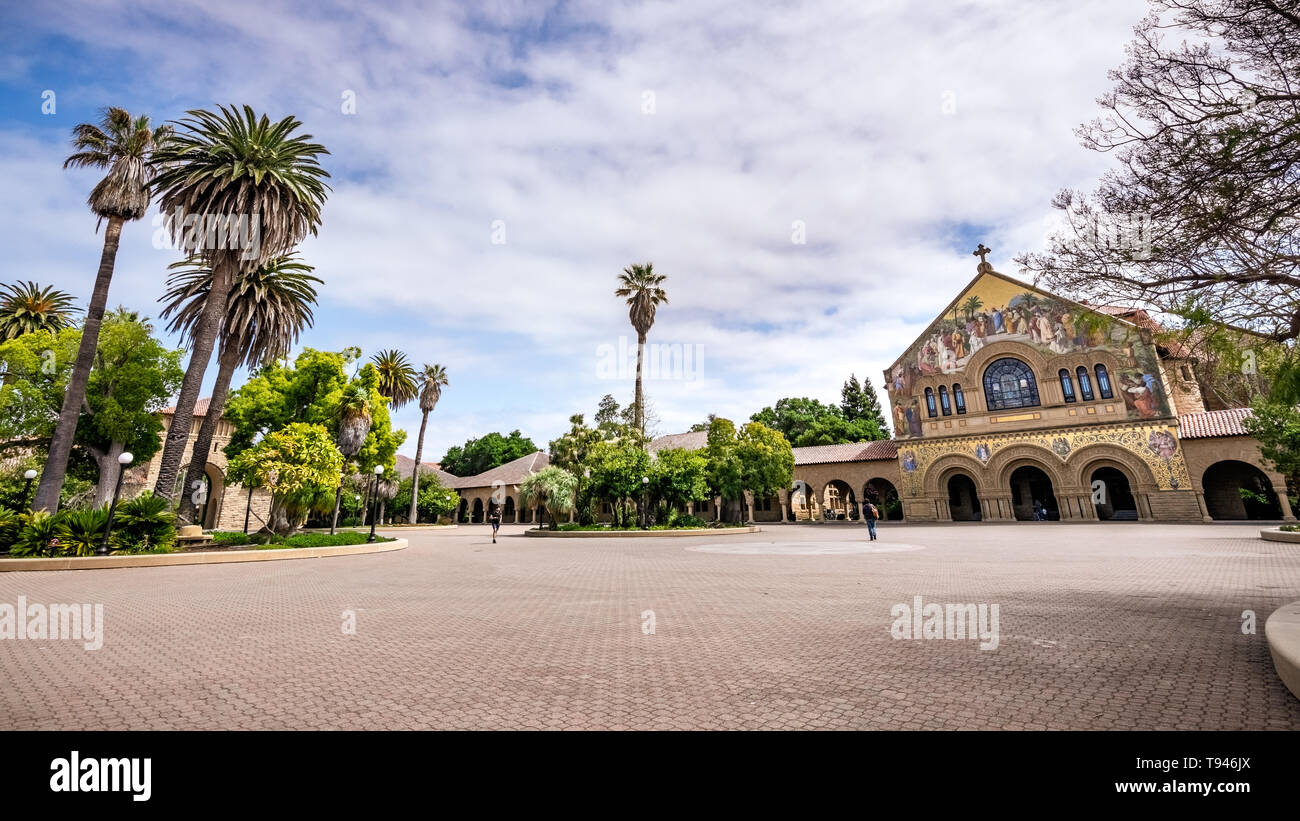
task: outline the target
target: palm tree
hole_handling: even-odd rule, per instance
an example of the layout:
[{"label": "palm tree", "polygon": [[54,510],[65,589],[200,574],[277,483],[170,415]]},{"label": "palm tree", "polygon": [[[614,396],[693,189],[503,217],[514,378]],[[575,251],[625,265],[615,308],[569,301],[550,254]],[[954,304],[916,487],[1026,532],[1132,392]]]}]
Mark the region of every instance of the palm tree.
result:
[{"label": "palm tree", "polygon": [[72,325],[72,315],[75,311],[72,296],[68,293],[28,281],[11,284],[0,285],[0,341],[7,341],[27,333],[42,330],[57,331]]},{"label": "palm tree", "polygon": [[403,352],[393,349],[381,351],[373,356],[372,360],[379,374],[378,390],[387,397],[389,406],[393,408],[400,408],[417,397],[419,389],[416,379],[416,372]]},{"label": "palm tree", "polygon": [[[294,252],[269,260],[254,270],[238,274],[227,298],[218,356],[219,367],[208,408],[196,438],[183,488],[201,487],[212,440],[223,412],[234,372],[241,366],[253,367],[274,362],[287,354],[303,329],[311,326],[314,318],[312,308],[317,299],[316,286],[323,281],[311,274],[313,268],[300,260]],[[213,272],[197,255],[169,266],[168,290],[159,301],[166,303],[161,315],[164,319],[172,317],[167,330],[193,338],[205,311],[213,280]],[[198,509],[188,493],[181,493],[179,516],[191,522]]]},{"label": "palm tree", "polygon": [[417,511],[418,489],[423,447],[428,417],[435,408],[441,396],[442,388],[449,384],[448,377],[445,368],[440,364],[426,365],[418,376],[419,404],[423,415],[417,443],[412,481],[412,498],[408,521],[414,525],[417,521]]},{"label": "palm tree", "polygon": [[[161,456],[154,494],[174,498],[177,478],[204,375],[221,328],[229,292],[239,272],[254,270],[273,258],[287,254],[307,236],[316,234],[321,220],[321,208],[329,190],[318,157],[328,153],[323,146],[310,142],[310,135],[294,135],[302,123],[291,116],[274,123],[245,104],[242,110],[221,105],[218,112],[192,110],[177,124],[182,128],[154,153],[160,169],[152,184],[172,234],[186,249],[198,253],[212,272],[209,294],[194,329],[190,359]],[[202,247],[196,247],[193,229],[185,224],[197,215],[206,227],[215,229],[217,243],[204,231]],[[255,238],[234,237],[238,226],[256,226]]]},{"label": "palm tree", "polygon": [[105,219],[107,223],[101,259],[84,322],[76,360],[67,385],[50,449],[33,502],[33,509],[54,511],[57,507],[98,342],[123,224],[144,217],[150,204],[149,184],[153,176],[152,157],[171,136],[172,129],[165,125],[153,129],[147,116],[133,117],[124,109],[111,107],[104,110],[99,124],[82,123],[73,128],[74,153],[65,160],[64,167],[90,167],[109,170],[92,191],[86,203],[98,217],[96,228]]},{"label": "palm tree", "polygon": [[968,320],[972,319],[983,305],[982,299],[976,295],[971,295],[962,305],[962,310]]},{"label": "palm tree", "polygon": [[660,286],[667,276],[654,274],[652,263],[642,264],[634,264],[624,269],[618,279],[620,286],[614,293],[619,297],[625,297],[629,308],[630,321],[637,333],[638,341],[637,370],[636,375],[634,424],[638,432],[644,434],[643,379],[643,362],[647,335],[653,325],[658,304],[668,304],[666,292]]},{"label": "palm tree", "polygon": [[[352,381],[343,390],[337,410],[339,418],[339,428],[336,441],[340,452],[344,455],[343,477],[348,475],[350,461],[359,453],[370,430],[372,419],[369,392],[360,384]],[[331,525],[331,534],[335,533],[341,500],[342,482],[337,489]]]}]

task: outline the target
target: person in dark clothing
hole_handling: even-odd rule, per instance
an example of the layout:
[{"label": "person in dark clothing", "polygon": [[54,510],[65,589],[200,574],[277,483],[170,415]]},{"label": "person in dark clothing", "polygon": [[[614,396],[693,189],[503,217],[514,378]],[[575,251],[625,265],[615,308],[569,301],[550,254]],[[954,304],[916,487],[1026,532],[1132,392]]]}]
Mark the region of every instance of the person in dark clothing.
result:
[{"label": "person in dark clothing", "polygon": [[501,522],[502,515],[500,505],[493,507],[489,515],[489,520],[492,530],[492,542],[496,544],[496,538]]},{"label": "person in dark clothing", "polygon": [[877,540],[876,527],[876,521],[881,517],[878,508],[873,504],[869,502],[864,506],[863,517],[867,525],[871,541]]}]

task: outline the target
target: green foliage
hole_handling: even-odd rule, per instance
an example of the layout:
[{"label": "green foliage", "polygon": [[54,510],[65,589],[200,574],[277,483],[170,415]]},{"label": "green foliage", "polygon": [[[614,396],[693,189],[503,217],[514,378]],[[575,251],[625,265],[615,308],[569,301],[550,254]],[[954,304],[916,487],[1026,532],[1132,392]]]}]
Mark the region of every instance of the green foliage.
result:
[{"label": "green foliage", "polygon": [[738,434],[729,419],[714,419],[710,429],[705,455],[709,462],[708,481],[711,491],[724,499],[734,501],[743,498],[744,491],[750,491],[760,499],[790,487],[793,477],[794,460],[791,445],[780,432],[757,422],[747,423]]},{"label": "green foliage", "polygon": [[708,523],[702,519],[693,515],[687,514],[680,514],[673,520],[672,525],[677,528],[689,529],[702,528],[708,527]]},{"label": "green foliage", "polygon": [[519,486],[522,499],[529,506],[536,504],[544,507],[551,520],[553,530],[558,523],[558,515],[573,509],[577,487],[577,480],[571,473],[557,466],[550,465],[524,479]]},{"label": "green foliage", "polygon": [[93,556],[103,541],[109,518],[107,509],[87,509],[83,510],[61,511],[55,517],[54,531],[61,544],[61,550],[51,555]]},{"label": "green foliage", "polygon": [[23,523],[22,515],[6,507],[0,507],[0,551],[8,550],[13,544]]},{"label": "green foliage", "polygon": [[751,420],[781,432],[793,446],[800,447],[868,441],[887,438],[886,429],[881,413],[878,399],[869,381],[855,390],[856,379],[851,379],[844,387],[844,402],[842,406],[828,405],[807,397],[781,399],[772,407],[766,407],[751,416]]},{"label": "green foliage", "polygon": [[[688,502],[707,499],[709,495],[708,478],[708,461],[702,453],[678,448],[657,451],[647,476],[651,479],[648,488],[651,500],[663,502],[673,508],[684,505]],[[656,520],[663,520],[658,515]]]},{"label": "green foliage", "polygon": [[588,490],[594,498],[613,504],[615,520],[622,523],[627,511],[619,502],[624,499],[639,498],[643,491],[642,478],[648,476],[650,469],[650,460],[646,451],[635,443],[601,442],[593,446],[589,454],[591,475],[587,482]]},{"label": "green foliage", "polygon": [[469,439],[463,446],[451,446],[441,461],[442,469],[457,476],[473,476],[535,452],[539,450],[529,437],[524,437],[518,429],[506,436],[494,431],[480,438]]},{"label": "green foliage", "polygon": [[27,440],[37,442],[51,438],[62,404],[64,391],[75,360],[81,334],[78,328],[65,328],[57,331],[41,330],[28,333],[0,344],[0,368],[3,372],[3,381],[0,385],[0,441]]},{"label": "green foliage", "polygon": [[232,472],[269,490],[273,497],[273,505],[283,511],[289,530],[297,529],[310,511],[321,512],[332,509],[335,488],[340,484],[343,459],[330,432],[319,424],[293,423],[268,434],[258,444],[239,453],[231,462]]},{"label": "green foliage", "polygon": [[172,547],[176,536],[176,518],[167,499],[146,492],[119,505],[116,512],[114,526],[114,540],[118,549],[124,551],[152,552]]},{"label": "green foliage", "polygon": [[[459,506],[461,498],[454,490],[444,487],[436,473],[421,474],[417,504],[417,519],[435,523],[440,518],[451,515]],[[410,509],[412,479],[408,477],[401,480],[396,494],[387,506],[389,510],[399,513]]]},{"label": "green foliage", "polygon": [[55,555],[61,549],[52,543],[58,536],[58,518],[45,511],[20,514],[17,533],[10,547],[10,555],[14,557],[46,557]]},{"label": "green foliage", "polygon": [[[866,423],[873,428],[874,435],[866,437],[871,440],[887,438],[888,428],[879,398],[870,379],[865,376],[860,384],[854,373],[842,386],[840,409],[844,419],[850,423],[861,421]],[[973,313],[981,307],[979,297],[973,295],[962,308]],[[848,430],[845,435],[851,435]]]},{"label": "green foliage", "polygon": [[[300,533],[285,539],[280,543],[285,547],[293,548],[304,547],[320,547],[361,544],[368,542],[368,533],[345,531],[333,535],[322,533]],[[392,538],[383,538],[377,537],[375,541],[392,541]]]},{"label": "green foliage", "polygon": [[1243,426],[1251,436],[1259,442],[1260,451],[1264,461],[1286,477],[1291,487],[1300,486],[1300,411],[1291,402],[1281,402],[1261,397],[1252,406],[1252,412],[1243,422]]},{"label": "green foliage", "polygon": [[180,363],[183,351],[168,349],[153,337],[151,327],[124,311],[120,310],[106,316],[100,333],[94,366],[90,376],[86,397],[91,412],[83,415],[77,429],[77,441],[89,446],[101,458],[112,442],[120,442],[134,455],[136,464],[144,463],[160,450],[162,424],[159,414],[169,398],[180,386],[184,373]]},{"label": "green foliage", "polygon": [[28,281],[0,285],[0,339],[8,340],[37,331],[57,331],[72,324],[75,309],[73,297],[68,293]]},{"label": "green foliage", "polygon": [[238,546],[250,544],[252,541],[249,535],[239,531],[215,531],[211,534],[213,537],[213,544],[221,546]]}]

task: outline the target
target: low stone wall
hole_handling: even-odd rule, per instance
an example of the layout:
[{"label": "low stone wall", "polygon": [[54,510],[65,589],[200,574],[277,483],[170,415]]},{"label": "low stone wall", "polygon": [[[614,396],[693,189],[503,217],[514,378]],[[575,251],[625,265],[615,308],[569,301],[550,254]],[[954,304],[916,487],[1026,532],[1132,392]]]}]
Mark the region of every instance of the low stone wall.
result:
[{"label": "low stone wall", "polygon": [[1261,530],[1260,534],[1263,539],[1272,541],[1294,543],[1300,543],[1300,532],[1287,532],[1276,528]]},{"label": "low stone wall", "polygon": [[665,538],[699,536],[735,535],[761,532],[762,528],[755,526],[747,527],[719,528],[684,529],[678,530],[580,531],[556,531],[532,529],[525,531],[525,535],[531,537],[560,538]]},{"label": "low stone wall", "polygon": [[1293,695],[1300,699],[1300,600],[1283,606],[1270,615],[1265,626],[1266,637],[1277,674]]},{"label": "low stone wall", "polygon": [[394,541],[322,547],[180,552],[176,553],[105,556],[44,558],[12,558],[0,559],[0,572],[25,571],[84,570],[137,567],[269,561],[318,558],[386,552],[404,549],[409,545],[405,538]]}]

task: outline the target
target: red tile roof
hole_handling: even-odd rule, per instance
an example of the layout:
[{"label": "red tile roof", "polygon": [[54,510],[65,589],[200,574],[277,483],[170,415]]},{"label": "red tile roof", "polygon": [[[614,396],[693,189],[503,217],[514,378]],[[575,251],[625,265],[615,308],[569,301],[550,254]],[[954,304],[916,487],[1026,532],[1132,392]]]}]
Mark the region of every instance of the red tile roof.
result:
[{"label": "red tile roof", "polygon": [[[193,415],[196,418],[201,418],[205,416],[208,410],[210,400],[210,396],[197,400],[194,408]],[[164,409],[162,413],[166,415],[173,415],[176,410],[176,406],[172,405]]]},{"label": "red tile roof", "polygon": [[653,454],[660,450],[679,448],[689,450],[696,450],[704,448],[707,444],[708,431],[692,431],[660,436],[652,440],[648,446],[648,451]]},{"label": "red tile roof", "polygon": [[[439,463],[422,462],[421,475],[436,475],[445,487],[450,487],[452,482],[457,480],[456,476],[441,470]],[[401,454],[395,454],[395,471],[400,478],[408,477],[413,473],[414,459]]]},{"label": "red tile roof", "polygon": [[456,489],[491,487],[494,481],[500,481],[507,485],[516,485],[528,476],[539,471],[549,464],[549,456],[545,452],[537,451],[477,475],[468,477],[452,477],[444,482],[447,486]]},{"label": "red tile roof", "polygon": [[1234,408],[1231,409],[1179,415],[1179,438],[1184,439],[1236,436],[1250,436],[1241,423],[1251,412],[1251,408]]},{"label": "red tile roof", "polygon": [[841,463],[846,462],[884,460],[897,459],[898,445],[892,440],[877,441],[793,448],[796,465]]}]

